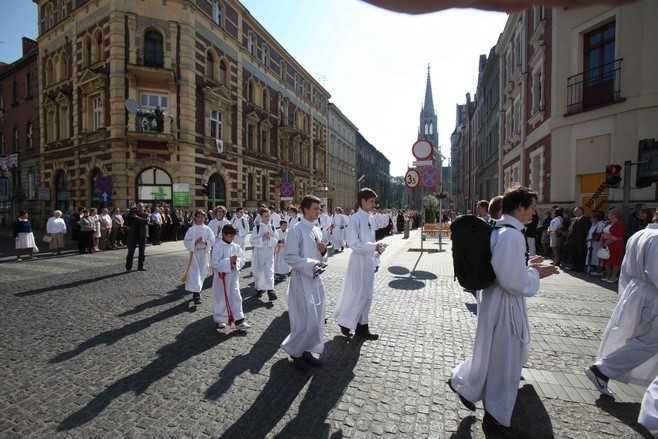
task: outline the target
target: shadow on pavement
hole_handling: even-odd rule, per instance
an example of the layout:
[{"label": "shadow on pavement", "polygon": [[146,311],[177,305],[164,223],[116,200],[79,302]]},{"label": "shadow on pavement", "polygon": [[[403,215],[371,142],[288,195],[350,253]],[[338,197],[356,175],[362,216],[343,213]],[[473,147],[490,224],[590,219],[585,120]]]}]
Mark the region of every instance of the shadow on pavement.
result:
[{"label": "shadow on pavement", "polygon": [[125,275],[125,271],[123,270],[119,272],[97,277],[90,277],[88,272],[83,271],[76,274],[87,277],[85,278],[64,284],[58,285],[50,285],[50,286],[33,290],[15,293],[15,296],[20,297],[26,297],[44,293],[69,289],[77,289],[82,286],[93,283],[101,282],[107,279]]},{"label": "shadow on pavement", "polygon": [[471,430],[473,425],[477,422],[477,418],[472,415],[463,419],[460,423],[456,432],[450,435],[450,439],[470,439],[472,436]]},{"label": "shadow on pavement", "polygon": [[[127,324],[123,327],[103,332],[82,343],[72,350],[60,354],[49,360],[49,363],[58,363],[69,360],[91,348],[104,344],[108,346],[117,342],[124,338],[147,328],[153,324],[189,311],[189,303],[185,301],[172,308],[167,309],[147,318]],[[162,304],[178,300],[182,297],[178,289],[164,297],[148,303],[159,302]]]},{"label": "shadow on pavement", "polygon": [[605,412],[618,419],[633,429],[645,438],[652,438],[652,436],[646,428],[637,422],[637,419],[640,411],[641,403],[625,403],[617,402],[613,399],[602,395],[595,402],[596,406]]},{"label": "shadow on pavement", "polygon": [[276,437],[342,437],[342,433],[337,432],[330,436],[329,432],[331,427],[328,423],[317,421],[326,419],[330,411],[337,405],[349,384],[354,378],[354,370],[359,358],[362,341],[338,336],[327,342],[322,357],[324,366],[307,373],[302,373],[296,370],[290,361],[282,359],[274,364],[270,372],[270,379],[252,405],[234,424],[225,431],[223,437],[265,437],[283,418],[299,394],[310,380],[306,393],[300,404],[297,414]]},{"label": "shadow on pavement", "polygon": [[[543,404],[541,399],[531,384],[525,384],[519,389],[511,421],[512,430],[519,430],[525,432],[533,432],[528,438],[535,438],[550,439],[555,437],[550,417]],[[496,438],[501,436],[492,434],[490,435],[485,431],[485,436],[489,438]]]},{"label": "shadow on pavement", "polygon": [[[146,391],[150,385],[165,377],[182,363],[214,347],[233,336],[240,336],[239,331],[234,331],[226,335],[220,335],[215,331],[212,315],[187,326],[176,338],[174,342],[166,345],[157,351],[159,357],[139,371],[121,379],[108,386],[83,407],[63,420],[58,427],[58,431],[67,431],[83,425],[96,417],[116,399],[124,393],[133,392],[138,396]],[[186,303],[179,306],[188,307]]]},{"label": "shadow on pavement", "polygon": [[219,380],[207,389],[204,396],[206,399],[217,400],[230,388],[236,378],[247,371],[253,375],[258,374],[269,359],[271,359],[280,348],[280,344],[285,338],[289,329],[288,316],[288,312],[284,312],[283,314],[273,319],[267,328],[264,329],[259,339],[254,343],[249,352],[245,355],[239,355],[230,360],[226,365],[219,373]]},{"label": "shadow on pavement", "polygon": [[171,291],[164,296],[158,298],[135,306],[131,309],[117,315],[117,317],[125,317],[131,315],[136,314],[151,308],[158,307],[177,301],[183,298],[189,294],[191,298],[191,293],[185,291],[185,284],[178,286],[175,290]]},{"label": "shadow on pavement", "polygon": [[425,288],[425,283],[421,281],[406,277],[398,278],[388,283],[389,287],[396,290],[406,290],[410,291],[413,290],[419,290]]}]

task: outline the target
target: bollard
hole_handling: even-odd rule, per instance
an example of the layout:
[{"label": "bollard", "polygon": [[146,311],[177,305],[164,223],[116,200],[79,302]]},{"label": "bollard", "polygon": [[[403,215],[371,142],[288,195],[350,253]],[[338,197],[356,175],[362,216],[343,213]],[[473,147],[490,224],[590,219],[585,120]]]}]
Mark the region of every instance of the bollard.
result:
[{"label": "bollard", "polygon": [[403,238],[406,239],[408,239],[410,234],[410,221],[408,220],[406,220],[404,224],[404,234]]}]

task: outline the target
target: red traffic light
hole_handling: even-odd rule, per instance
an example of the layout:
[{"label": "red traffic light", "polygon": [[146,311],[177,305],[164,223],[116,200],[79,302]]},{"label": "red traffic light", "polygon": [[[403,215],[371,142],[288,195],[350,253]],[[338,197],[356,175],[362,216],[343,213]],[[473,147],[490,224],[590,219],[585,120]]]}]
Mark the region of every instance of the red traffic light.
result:
[{"label": "red traffic light", "polygon": [[606,168],[606,174],[613,175],[619,175],[621,172],[621,165],[607,165]]},{"label": "red traffic light", "polygon": [[621,174],[622,169],[621,165],[606,165],[606,185],[611,188],[615,188],[619,187],[622,179]]}]

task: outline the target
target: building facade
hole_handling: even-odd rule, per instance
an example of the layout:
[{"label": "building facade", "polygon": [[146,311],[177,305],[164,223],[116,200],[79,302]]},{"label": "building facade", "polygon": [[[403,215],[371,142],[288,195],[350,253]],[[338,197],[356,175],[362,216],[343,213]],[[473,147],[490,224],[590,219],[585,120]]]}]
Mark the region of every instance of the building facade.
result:
[{"label": "building facade", "polygon": [[493,47],[488,56],[482,55],[480,59],[480,65],[476,95],[476,104],[479,114],[475,150],[475,157],[477,173],[477,198],[488,200],[499,194],[499,172],[499,120],[498,109],[500,104],[499,95],[499,74],[498,57]]},{"label": "building facade", "polygon": [[358,129],[340,110],[335,104],[329,102],[329,122],[328,165],[329,171],[327,207],[332,212],[337,206],[348,212],[355,203],[357,191],[356,170],[356,140]]},{"label": "building facade", "polygon": [[28,38],[22,38],[22,57],[11,64],[0,65],[0,226],[10,226],[22,209],[32,213],[37,210],[40,198],[47,199],[52,195],[48,191],[40,190],[41,182],[40,168],[39,115],[38,75],[37,70],[37,42]]},{"label": "building facade", "polygon": [[185,208],[218,205],[255,207],[264,202],[283,206],[282,196],[297,202],[308,193],[324,196],[327,182],[328,93],[251,15],[237,0],[105,2],[36,0],[39,12],[39,92],[41,126],[42,184],[52,189],[53,197],[43,208],[47,210],[106,204],[125,208],[132,202],[161,203]]},{"label": "building facade", "polygon": [[[388,200],[390,176],[390,161],[369,142],[365,138],[360,132],[356,132],[356,175],[360,176],[356,179],[357,190],[366,187],[372,189],[378,194],[378,198],[377,202],[380,208],[388,208]],[[344,208],[348,211],[354,207],[355,211],[358,207],[357,197],[354,196],[349,208]]]}]

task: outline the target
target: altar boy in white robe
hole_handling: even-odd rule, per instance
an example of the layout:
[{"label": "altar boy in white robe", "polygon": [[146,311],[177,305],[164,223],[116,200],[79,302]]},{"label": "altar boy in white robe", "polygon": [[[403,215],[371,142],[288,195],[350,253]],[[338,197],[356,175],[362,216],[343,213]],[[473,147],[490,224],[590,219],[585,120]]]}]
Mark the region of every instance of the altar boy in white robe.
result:
[{"label": "altar boy in white robe", "polygon": [[231,224],[222,226],[221,238],[216,241],[212,250],[211,265],[213,269],[212,300],[213,318],[217,325],[217,330],[222,330],[234,323],[237,330],[245,330],[251,327],[245,322],[239,283],[239,271],[245,264],[243,249],[233,242],[237,231]]},{"label": "altar boy in white robe", "polygon": [[333,250],[334,252],[343,251],[344,249],[345,241],[344,243],[345,232],[348,222],[347,216],[343,215],[341,207],[336,207],[335,212],[332,218],[331,229],[331,234]]},{"label": "altar boy in white robe", "polygon": [[274,265],[275,281],[281,281],[285,279],[291,271],[291,267],[285,262],[284,251],[285,244],[289,231],[286,220],[280,220],[280,228],[277,232],[278,236],[278,243],[275,252],[275,261]]},{"label": "altar boy in white robe", "polygon": [[205,212],[201,210],[194,211],[194,224],[188,229],[184,238],[184,246],[190,252],[188,266],[182,280],[185,282],[185,290],[193,293],[193,303],[198,306],[201,303],[200,296],[208,270],[210,258],[210,252],[215,241],[215,235],[210,227],[206,226],[204,223],[206,217]]},{"label": "altar boy in white robe", "polygon": [[658,267],[658,210],[646,229],[638,231],[630,237],[626,245],[626,253],[622,263],[619,284],[619,300],[604,333],[599,349],[596,362],[585,370],[587,376],[602,394],[612,396],[612,392],[608,388],[608,379],[626,383],[632,383],[649,387],[643,401],[638,420],[656,436],[658,429]]},{"label": "altar boy in white robe", "polygon": [[291,332],[281,344],[282,349],[292,357],[294,366],[299,370],[308,371],[312,366],[317,367],[322,365],[321,361],[314,357],[311,353],[322,354],[324,346],[325,298],[325,291],[322,279],[320,274],[327,259],[327,247],[322,238],[322,231],[314,224],[320,213],[320,199],[309,194],[301,201],[301,210],[304,217],[300,223],[289,232],[284,250],[285,261],[293,268],[287,292]]},{"label": "altar boy in white robe", "polygon": [[482,427],[506,434],[515,434],[519,437],[526,437],[521,431],[510,431],[511,418],[517,395],[522,369],[529,355],[530,329],[527,316],[526,297],[532,297],[539,291],[540,279],[555,273],[555,266],[543,263],[542,257],[534,257],[527,262],[525,240],[522,232],[524,225],[531,220],[536,208],[537,194],[523,187],[508,191],[503,198],[503,217],[496,222],[499,227],[492,232],[490,242],[492,254],[491,263],[497,278],[489,288],[477,291],[477,325],[472,355],[452,370],[452,378],[448,381],[449,387],[458,394],[462,404],[471,410],[475,410],[475,402],[482,400],[486,409]]},{"label": "altar boy in white robe", "polygon": [[249,220],[244,214],[243,207],[237,207],[235,216],[231,220],[231,224],[236,228],[237,232],[233,242],[239,245],[244,252],[246,250],[245,245],[245,241],[246,237],[250,230]]},{"label": "altar boy in white robe", "polygon": [[359,336],[372,340],[378,339],[378,335],[369,332],[369,315],[373,297],[375,273],[379,266],[379,256],[384,250],[384,245],[376,243],[375,234],[376,227],[372,213],[374,211],[377,195],[371,188],[363,188],[358,193],[359,210],[350,218],[346,234],[346,243],[352,250],[349,260],[342,291],[338,298],[334,314],[343,335],[351,337],[353,331]]},{"label": "altar boy in white robe", "polygon": [[207,224],[212,230],[216,237],[220,237],[223,226],[231,223],[226,218],[227,209],[223,206],[216,206],[214,210],[214,218]]},{"label": "altar boy in white robe", "polygon": [[256,293],[256,297],[261,297],[266,290],[270,301],[276,300],[277,296],[274,292],[274,251],[278,241],[278,234],[274,227],[270,222],[270,211],[266,208],[262,208],[259,213],[260,217],[260,223],[254,227],[250,238],[250,242],[253,248],[252,263],[252,269]]}]

